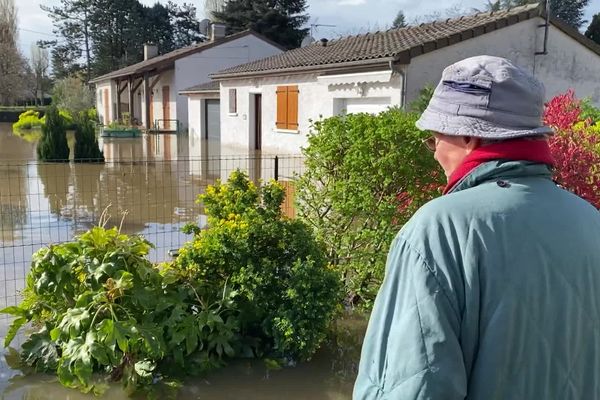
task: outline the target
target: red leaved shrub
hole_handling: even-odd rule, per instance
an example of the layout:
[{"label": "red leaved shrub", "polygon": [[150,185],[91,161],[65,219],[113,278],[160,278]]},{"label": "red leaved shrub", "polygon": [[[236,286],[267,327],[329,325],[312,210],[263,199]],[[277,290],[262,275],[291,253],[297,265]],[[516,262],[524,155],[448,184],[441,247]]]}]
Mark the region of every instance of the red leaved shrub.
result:
[{"label": "red leaved shrub", "polygon": [[562,186],[593,204],[596,208],[600,208],[600,151],[600,137],[590,129],[588,123],[581,118],[581,112],[580,101],[574,97],[574,91],[570,90],[564,94],[558,95],[548,102],[544,114],[544,123],[555,129],[556,133],[550,138],[549,143],[555,164],[555,179]]}]

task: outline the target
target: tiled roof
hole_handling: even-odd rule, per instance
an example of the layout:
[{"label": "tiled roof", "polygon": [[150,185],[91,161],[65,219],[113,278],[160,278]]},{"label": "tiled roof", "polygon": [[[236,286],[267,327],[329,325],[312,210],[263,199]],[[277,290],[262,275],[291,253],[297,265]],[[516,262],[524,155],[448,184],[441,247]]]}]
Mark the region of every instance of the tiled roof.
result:
[{"label": "tiled roof", "polygon": [[[227,69],[211,75],[214,79],[242,76],[257,75],[271,73],[324,69],[328,67],[355,66],[364,66],[391,61],[402,63],[408,63],[412,57],[431,51],[532,18],[543,15],[543,8],[537,3],[500,11],[482,13],[397,29],[346,37],[329,41],[324,45],[319,41],[308,46],[291,50],[280,54]],[[575,38],[590,48],[594,44],[573,29],[568,34],[572,36],[579,35]],[[600,55],[600,50],[596,50]]]},{"label": "tiled roof", "polygon": [[231,41],[249,35],[254,35],[284,50],[284,48],[261,35],[251,30],[248,30],[229,35],[219,40],[203,42],[183,48],[178,49],[126,67],[92,79],[89,83],[96,83],[100,81],[132,75],[138,75],[164,65],[168,65],[176,60],[208,49]]},{"label": "tiled roof", "polygon": [[208,92],[218,92],[220,89],[220,85],[219,81],[216,81],[212,80],[214,81],[205,82],[200,84],[180,91],[180,93],[187,93]]}]

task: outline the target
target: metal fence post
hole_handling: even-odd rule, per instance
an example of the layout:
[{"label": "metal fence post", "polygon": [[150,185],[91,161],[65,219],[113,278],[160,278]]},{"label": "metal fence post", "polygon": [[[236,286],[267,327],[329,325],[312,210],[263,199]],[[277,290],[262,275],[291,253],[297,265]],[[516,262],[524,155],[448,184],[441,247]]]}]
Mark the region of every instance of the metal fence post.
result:
[{"label": "metal fence post", "polygon": [[278,156],[275,156],[274,161],[274,178],[277,182],[278,181],[279,175],[279,160]]}]

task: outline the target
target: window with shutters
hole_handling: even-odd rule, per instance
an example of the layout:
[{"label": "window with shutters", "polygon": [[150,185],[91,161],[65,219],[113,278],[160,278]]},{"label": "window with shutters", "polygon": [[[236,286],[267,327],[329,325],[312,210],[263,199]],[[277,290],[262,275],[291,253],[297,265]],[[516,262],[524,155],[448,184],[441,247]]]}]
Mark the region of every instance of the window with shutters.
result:
[{"label": "window with shutters", "polygon": [[229,114],[236,114],[237,112],[237,90],[235,89],[229,89]]},{"label": "window with shutters", "polygon": [[298,92],[299,94],[298,86],[278,86],[276,91],[277,99],[277,114],[276,125],[277,129],[297,131],[298,129]]}]

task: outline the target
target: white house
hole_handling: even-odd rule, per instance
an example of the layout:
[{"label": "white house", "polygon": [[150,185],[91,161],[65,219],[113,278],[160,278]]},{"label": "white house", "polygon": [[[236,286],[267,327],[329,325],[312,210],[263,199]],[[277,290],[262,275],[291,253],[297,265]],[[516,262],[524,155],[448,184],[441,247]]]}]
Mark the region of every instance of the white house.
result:
[{"label": "white house", "polygon": [[181,90],[209,79],[209,74],[233,66],[281,53],[285,49],[254,31],[246,31],[226,36],[224,25],[212,24],[211,37],[209,41],[176,50],[159,56],[156,46],[145,45],[143,61],[93,79],[91,83],[96,84],[96,107],[101,121],[105,124],[121,119],[123,112],[130,112],[131,118],[145,127],[169,131],[180,129],[186,130],[188,123],[188,98],[178,94]]},{"label": "white house", "polygon": [[[306,143],[312,120],[339,114],[357,112],[379,112],[391,106],[405,106],[415,99],[426,84],[436,84],[444,67],[466,57],[485,54],[505,57],[528,69],[546,84],[547,98],[573,87],[579,97],[591,97],[594,102],[600,103],[600,47],[560,21],[549,17],[546,25],[545,12],[541,6],[534,4],[491,13],[482,13],[404,28],[347,37],[331,41],[322,40],[305,47],[223,70],[210,76],[221,83],[219,93],[223,106],[220,111],[220,137],[222,145],[280,153],[297,153]],[[206,113],[193,116],[199,127]],[[216,97],[215,85],[210,95]]]}]

